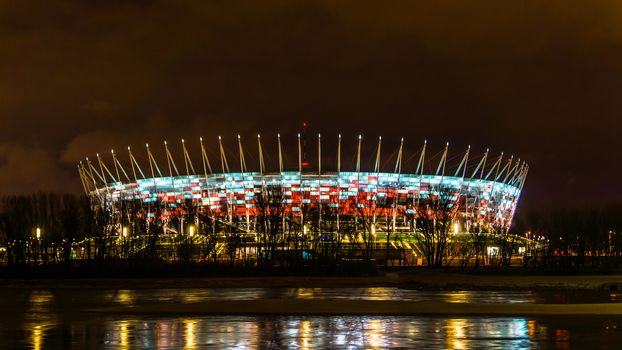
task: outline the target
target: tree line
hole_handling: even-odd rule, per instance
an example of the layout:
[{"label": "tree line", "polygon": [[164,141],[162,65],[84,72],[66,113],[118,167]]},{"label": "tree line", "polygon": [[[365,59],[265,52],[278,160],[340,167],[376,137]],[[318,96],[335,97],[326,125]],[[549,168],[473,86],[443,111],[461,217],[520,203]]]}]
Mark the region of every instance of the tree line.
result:
[{"label": "tree line", "polygon": [[[393,200],[387,199],[381,201],[362,198],[335,207],[321,204],[302,204],[299,212],[286,211],[279,186],[268,186],[255,194],[255,211],[252,218],[236,215],[226,217],[214,215],[209,206],[200,206],[188,199],[172,209],[159,202],[145,204],[139,200],[124,200],[114,210],[106,205],[92,205],[91,199],[84,196],[38,193],[27,196],[5,196],[0,199],[0,246],[5,248],[3,260],[10,265],[44,265],[82,261],[134,260],[182,263],[197,263],[265,269],[302,270],[310,267],[326,270],[371,264],[411,266],[418,265],[414,257],[419,257],[426,265],[434,267],[452,266],[471,267],[509,266],[521,248],[526,266],[549,268],[587,268],[618,267],[622,250],[622,204],[589,210],[561,209],[528,212],[519,215],[511,229],[492,223],[473,232],[454,235],[452,226],[463,199],[448,191],[439,191],[439,195],[412,201],[411,209],[407,212]],[[408,226],[408,232],[396,232],[393,213],[398,212]],[[232,212],[225,203],[221,212]]]},{"label": "tree line", "polygon": [[561,207],[541,209],[534,209],[518,214],[514,226],[515,230],[522,233],[535,241],[546,243],[541,245],[541,251],[537,253],[539,257],[532,262],[533,266],[567,268],[620,268],[622,253],[622,203],[612,203],[605,205],[585,208],[565,208]]}]

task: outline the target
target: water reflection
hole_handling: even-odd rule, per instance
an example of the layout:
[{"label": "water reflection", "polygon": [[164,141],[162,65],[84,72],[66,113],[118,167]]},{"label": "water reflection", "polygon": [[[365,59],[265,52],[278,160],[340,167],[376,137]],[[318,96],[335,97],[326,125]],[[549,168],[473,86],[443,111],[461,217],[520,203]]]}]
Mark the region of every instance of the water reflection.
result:
[{"label": "water reflection", "polygon": [[166,348],[173,345],[173,338],[171,335],[172,328],[171,325],[172,322],[168,320],[162,320],[164,321],[156,322],[155,325],[156,332],[154,335],[155,339],[151,342],[157,344],[157,348]]},{"label": "water reflection", "polygon": [[466,349],[465,336],[465,331],[467,320],[463,319],[450,319],[445,322],[446,326],[446,340],[447,348],[452,349]]},{"label": "water reflection", "polygon": [[555,329],[555,348],[558,349],[570,349],[569,342],[569,334],[568,330],[564,329]]},{"label": "water reflection", "polygon": [[459,303],[470,302],[542,302],[548,300],[558,300],[574,302],[606,300],[616,298],[615,293],[570,294],[556,293],[467,291],[463,292],[432,292],[384,288],[283,288],[213,289],[202,289],[38,290],[0,290],[0,344],[0,348],[100,348],[120,349],[139,348],[198,349],[207,347],[249,349],[260,348],[298,348],[303,349],[326,348],[446,348],[459,349],[482,348],[579,348],[603,342],[615,350],[622,341],[622,319],[616,318],[591,319],[562,317],[543,318],[429,317],[347,316],[315,317],[293,316],[240,316],[162,317],[155,315],[129,316],[111,316],[83,311],[92,308],[119,305],[131,306],[159,302],[193,302],[205,300],[283,298],[316,298],[390,300],[394,299],[420,301],[429,300]]},{"label": "water reflection", "polygon": [[[180,289],[176,288],[164,289],[107,289],[100,290],[66,289],[56,295],[44,290],[35,291],[26,297],[34,299],[28,301],[32,306],[45,308],[49,304],[59,304],[62,308],[71,307],[86,309],[110,306],[132,306],[164,302],[183,303],[199,302],[209,300],[245,300],[273,298],[288,299],[325,299],[438,301],[457,303],[540,303],[554,302],[561,303],[622,302],[622,298],[617,293],[601,292],[591,292],[539,293],[527,291],[428,291],[412,290],[389,287],[376,287],[372,288],[200,288]],[[10,304],[17,296],[0,290],[0,307]]]},{"label": "water reflection", "polygon": [[[442,292],[439,294],[443,297],[443,301],[451,303],[533,303],[544,302],[547,300],[544,297],[528,291],[519,291],[515,292],[509,291],[453,291],[449,292]],[[433,295],[427,294],[428,299],[434,296]],[[422,296],[422,299],[426,300],[426,297]]]},{"label": "water reflection", "polygon": [[119,324],[116,334],[117,333],[119,337],[118,346],[119,344],[120,349],[128,349],[129,341],[128,342],[130,332],[129,325],[128,321],[120,321]]},{"label": "water reflection", "polygon": [[378,319],[373,319],[367,321],[366,329],[365,330],[367,334],[367,342],[371,348],[376,349],[383,348],[387,346],[386,341],[384,337],[385,331],[382,320]]},{"label": "water reflection", "polygon": [[135,291],[124,289],[122,290],[118,290],[115,296],[115,301],[120,304],[123,305],[129,305],[127,306],[134,304],[135,297],[134,292]]},{"label": "water reflection", "polygon": [[[198,302],[206,300],[241,300],[271,298],[306,299],[316,299],[320,298],[360,300],[398,300],[421,301],[443,301],[455,303],[482,302],[505,303],[525,303],[546,302],[546,296],[527,291],[471,291],[441,292],[412,290],[389,287],[373,287],[371,288],[219,288],[173,289],[119,290],[115,291],[106,299],[115,304],[125,305],[158,302]],[[609,294],[603,300],[609,301]],[[547,298],[557,298],[553,295]]]},{"label": "water reflection", "polygon": [[94,319],[66,318],[60,324],[44,326],[40,325],[32,326],[29,338],[21,339],[19,329],[9,335],[3,326],[0,347],[22,347],[26,345],[34,349],[58,348],[60,343],[65,347],[79,347],[86,348],[103,344],[104,348],[117,349],[145,348],[180,349],[198,349],[207,347],[247,349],[262,348],[291,348],[306,349],[329,348],[374,349],[395,348],[433,348],[456,349],[491,348],[512,349],[545,348],[551,347],[560,349],[579,347],[586,344],[608,344],[615,349],[622,339],[619,323],[611,320],[591,322],[548,319],[469,317],[452,318],[434,317],[341,316],[321,317],[288,316],[272,317],[248,316],[223,316],[183,318],[160,318],[155,315],[135,318],[98,316]]},{"label": "water reflection", "polygon": [[467,303],[471,302],[471,296],[472,292],[468,291],[464,291],[462,292],[451,292],[446,294],[445,297],[445,301],[451,303]]},{"label": "water reflection", "polygon": [[187,319],[183,321],[185,328],[185,343],[184,348],[187,349],[196,349],[196,332],[195,328],[197,321],[198,320],[189,319]]},{"label": "water reflection", "polygon": [[44,330],[42,325],[35,325],[33,328],[31,342],[32,342],[32,346],[34,350],[38,350],[42,349],[43,338]]},{"label": "water reflection", "polygon": [[310,345],[309,343],[311,339],[311,322],[308,320],[303,320],[299,322],[298,345],[303,349],[309,349]]},{"label": "water reflection", "polygon": [[294,293],[290,294],[295,298],[302,299],[308,299],[315,298],[317,293],[321,293],[322,289],[323,288],[297,288],[293,289]]},{"label": "water reflection", "polygon": [[49,329],[55,324],[55,318],[51,311],[52,302],[54,301],[54,294],[47,290],[31,290],[28,300],[28,313],[26,314],[24,326],[30,331],[30,343],[33,349],[37,350],[44,349],[44,343],[46,332]]}]

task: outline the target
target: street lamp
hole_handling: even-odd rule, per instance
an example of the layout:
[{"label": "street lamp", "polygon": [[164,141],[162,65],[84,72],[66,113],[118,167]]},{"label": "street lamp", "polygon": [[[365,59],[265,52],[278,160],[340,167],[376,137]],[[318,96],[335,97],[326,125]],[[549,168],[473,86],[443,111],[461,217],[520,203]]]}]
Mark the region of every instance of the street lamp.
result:
[{"label": "street lamp", "polygon": [[35,263],[38,263],[38,259],[39,251],[41,248],[40,240],[41,236],[41,231],[40,227],[36,227],[35,232],[36,239],[37,241],[35,255]]},{"label": "street lamp", "polygon": [[189,235],[191,238],[194,234],[194,226],[190,225],[189,228]]},{"label": "street lamp", "polygon": [[125,239],[127,236],[128,231],[127,227],[124,226],[122,229],[122,235]]}]

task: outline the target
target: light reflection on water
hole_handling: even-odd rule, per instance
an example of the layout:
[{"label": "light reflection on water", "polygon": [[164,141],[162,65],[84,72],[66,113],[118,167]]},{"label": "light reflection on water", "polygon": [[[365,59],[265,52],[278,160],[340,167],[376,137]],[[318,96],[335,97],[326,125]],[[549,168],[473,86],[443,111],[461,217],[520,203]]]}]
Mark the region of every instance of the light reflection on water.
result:
[{"label": "light reflection on water", "polygon": [[[366,316],[328,316],[324,317],[282,316],[269,317],[259,316],[215,316],[207,317],[165,319],[149,318],[138,320],[101,320],[107,324],[104,345],[108,348],[127,348],[127,339],[132,340],[131,346],[196,349],[208,347],[247,349],[264,348],[287,348],[308,349],[331,348],[375,349],[398,348],[427,348],[450,349],[492,348],[507,349],[550,348],[570,348],[574,340],[578,345],[591,343],[616,349],[621,339],[619,334],[609,334],[610,338],[602,338],[604,328],[597,322],[596,326],[587,330],[556,327],[549,328],[545,323],[553,321],[519,318],[497,318],[468,317],[462,318]],[[140,326],[121,328],[123,324],[140,324]]]},{"label": "light reflection on water", "polygon": [[42,349],[43,337],[44,329],[42,325],[35,325],[32,329],[32,345],[33,349],[38,350]]},{"label": "light reflection on water", "polygon": [[103,321],[107,324],[104,342],[105,347],[124,349],[137,346],[145,347],[197,349],[209,346],[244,349],[265,348],[293,348],[304,349],[327,348],[351,348],[380,349],[400,347],[428,347],[454,349],[467,349],[476,347],[529,348],[535,345],[540,339],[531,339],[527,332],[527,320],[522,318],[470,318],[448,319],[409,317],[334,316],[330,317],[246,317],[221,316],[183,319],[109,320]]},{"label": "light reflection on water", "polygon": [[135,298],[134,291],[125,289],[122,289],[117,291],[114,295],[114,299],[118,304],[126,306],[130,306],[134,304]]},{"label": "light reflection on water", "polygon": [[591,343],[615,349],[622,339],[616,321],[597,320],[592,324],[579,320],[569,323],[565,320],[495,317],[458,317],[375,316],[208,316],[181,318],[147,315],[138,317],[75,315],[52,326],[32,325],[31,337],[20,340],[20,332],[9,333],[1,327],[0,347],[21,347],[20,344],[35,349],[78,347],[103,347],[111,349],[148,348],[173,349],[198,349],[207,347],[244,349],[267,348],[295,348],[302,349],[335,348],[371,349],[400,348],[428,348],[461,349],[484,348],[519,349],[536,348],[570,348],[574,341],[578,347]]},{"label": "light reflection on water", "polygon": [[[545,294],[532,292],[489,292],[475,291],[453,292],[427,292],[386,288],[250,288],[246,289],[150,289],[92,290],[88,289],[28,290],[0,290],[0,310],[4,311],[0,317],[0,348],[8,347],[41,349],[74,347],[91,348],[102,347],[118,349],[143,348],[198,349],[206,347],[249,349],[260,348],[366,348],[377,349],[401,347],[468,349],[473,348],[570,348],[572,344],[580,346],[601,341],[614,350],[622,340],[620,319],[569,320],[565,317],[540,318],[409,316],[200,316],[182,318],[171,316],[146,315],[136,316],[112,316],[83,312],[88,308],[116,305],[130,306],[156,302],[193,302],[205,300],[280,298],[335,298],[383,300],[431,300],[460,303],[469,302],[541,302],[551,297]],[[557,294],[553,294],[553,301],[561,297]],[[604,297],[612,297],[608,292]]]},{"label": "light reflection on water", "polygon": [[24,322],[25,327],[30,333],[30,344],[34,350],[40,350],[45,348],[43,345],[45,332],[56,324],[54,315],[49,312],[51,305],[54,300],[54,294],[47,290],[34,290],[30,292],[28,300],[28,311],[25,315]]},{"label": "light reflection on water", "polygon": [[446,322],[447,335],[446,339],[447,343],[447,348],[456,349],[465,349],[466,347],[464,340],[466,324],[466,319],[447,319]]},{"label": "light reflection on water", "polygon": [[503,303],[526,303],[547,302],[543,296],[529,291],[423,291],[402,289],[391,287],[374,287],[372,288],[216,288],[178,289],[142,289],[109,291],[100,296],[96,290],[89,297],[95,298],[106,304],[122,305],[126,306],[157,302],[180,302],[184,303],[197,302],[208,300],[245,300],[273,298],[290,299],[328,299],[374,300],[440,301],[458,303],[480,302]]},{"label": "light reflection on water", "polygon": [[195,327],[198,322],[199,321],[191,319],[187,319],[182,322],[184,322],[185,334],[185,341],[184,348],[187,349],[195,349],[197,344],[196,343],[196,332]]},{"label": "light reflection on water", "polygon": [[[389,287],[375,287],[371,288],[199,288],[181,289],[177,288],[163,289],[85,289],[33,290],[30,295],[31,301],[29,305],[34,313],[49,304],[58,304],[64,308],[68,303],[72,307],[89,308],[111,306],[131,306],[165,302],[188,303],[212,300],[296,299],[326,299],[437,301],[457,303],[563,303],[622,302],[622,298],[619,293],[599,292],[563,292],[499,291],[428,291],[412,290]],[[0,289],[0,307],[11,304],[14,291]]]}]

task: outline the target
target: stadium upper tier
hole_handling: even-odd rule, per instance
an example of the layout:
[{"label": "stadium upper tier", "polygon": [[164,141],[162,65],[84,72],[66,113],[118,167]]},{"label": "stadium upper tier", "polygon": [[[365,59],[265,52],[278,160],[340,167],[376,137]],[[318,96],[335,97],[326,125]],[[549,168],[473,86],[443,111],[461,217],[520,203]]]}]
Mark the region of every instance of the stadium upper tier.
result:
[{"label": "stadium upper tier", "polygon": [[[113,152],[113,166],[108,167],[98,155],[96,165],[89,161],[80,164],[79,171],[85,191],[95,203],[112,209],[127,201],[144,204],[146,209],[157,205],[164,209],[159,212],[165,216],[181,214],[188,205],[203,209],[210,216],[247,219],[260,215],[264,207],[278,202],[282,215],[301,214],[318,207],[341,216],[354,216],[372,212],[375,217],[410,217],[423,208],[420,204],[440,199],[449,203],[455,212],[455,219],[467,226],[495,223],[506,227],[510,225],[528,169],[526,164],[509,158],[504,160],[502,155],[487,164],[488,152],[468,166],[470,148],[465,151],[458,166],[447,170],[448,146],[432,167],[434,174],[424,173],[426,145],[420,150],[417,168],[414,173],[402,173],[402,142],[397,153],[394,172],[379,172],[380,151],[377,152],[375,171],[321,171],[320,156],[316,170],[303,167],[302,146],[298,144],[299,171],[282,171],[271,173],[264,171],[262,147],[259,142],[259,171],[246,171],[244,153],[240,142],[239,152],[240,168],[245,171],[229,172],[223,148],[219,141],[222,171],[214,174],[201,141],[202,166],[196,172],[184,142],[183,149],[185,174],[180,174],[167,145],[165,145],[167,166],[170,176],[163,175],[149,148],[147,148],[148,169],[152,176],[147,176],[129,150],[129,166],[124,167]],[[282,170],[281,150],[279,137],[279,166]],[[360,159],[360,140],[356,159]],[[147,215],[154,215],[152,209]],[[342,150],[339,142],[338,153]],[[360,168],[358,160],[356,168]]]}]

